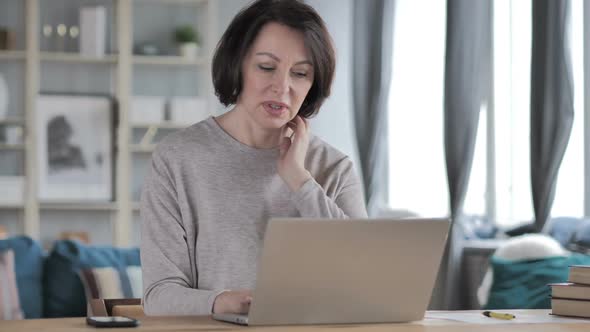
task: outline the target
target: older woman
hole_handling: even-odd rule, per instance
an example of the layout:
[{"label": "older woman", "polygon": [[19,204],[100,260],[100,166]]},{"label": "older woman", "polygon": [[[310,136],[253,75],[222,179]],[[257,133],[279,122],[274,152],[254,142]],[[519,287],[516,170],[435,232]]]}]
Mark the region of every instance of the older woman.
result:
[{"label": "older woman", "polygon": [[142,232],[141,255],[144,283],[144,310],[151,315],[202,315],[214,313],[247,313],[256,277],[257,261],[268,219],[274,217],[336,218],[363,218],[367,216],[362,195],[362,187],[349,158],[310,133],[307,119],[317,113],[322,103],[329,95],[335,67],[334,50],[324,23],[314,9],[298,0],[258,0],[237,14],[220,40],[213,60],[212,73],[216,93],[222,105],[235,105],[230,111],[218,117],[212,117],[167,137],[153,154],[151,168],[145,183],[141,201]]}]

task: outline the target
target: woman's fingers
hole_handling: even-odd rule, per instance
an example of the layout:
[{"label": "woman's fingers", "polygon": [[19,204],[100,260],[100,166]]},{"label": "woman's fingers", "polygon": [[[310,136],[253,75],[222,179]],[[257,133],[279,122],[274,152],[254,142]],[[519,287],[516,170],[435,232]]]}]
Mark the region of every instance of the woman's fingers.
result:
[{"label": "woman's fingers", "polygon": [[279,154],[282,159],[289,149],[291,144],[291,141],[289,137],[283,137],[281,143],[279,147]]},{"label": "woman's fingers", "polygon": [[295,118],[296,124],[296,128],[299,134],[302,135],[306,133],[307,131],[307,125],[305,121],[301,116],[297,115]]}]

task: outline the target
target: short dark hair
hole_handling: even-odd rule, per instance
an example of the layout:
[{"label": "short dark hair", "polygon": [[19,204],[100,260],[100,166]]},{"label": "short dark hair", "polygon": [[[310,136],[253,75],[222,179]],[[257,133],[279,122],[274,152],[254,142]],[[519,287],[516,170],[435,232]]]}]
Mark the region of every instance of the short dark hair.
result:
[{"label": "short dark hair", "polygon": [[218,43],[212,62],[212,77],[216,95],[221,103],[226,106],[236,103],[243,87],[242,63],[249,49],[263,26],[268,23],[275,22],[290,27],[303,33],[305,46],[310,54],[314,72],[314,78],[313,83],[298,113],[302,117],[309,118],[315,115],[324,101],[330,94],[331,86],[335,70],[335,54],[331,38],[323,20],[313,8],[299,0],[257,0],[247,7],[241,10],[234,18]]}]

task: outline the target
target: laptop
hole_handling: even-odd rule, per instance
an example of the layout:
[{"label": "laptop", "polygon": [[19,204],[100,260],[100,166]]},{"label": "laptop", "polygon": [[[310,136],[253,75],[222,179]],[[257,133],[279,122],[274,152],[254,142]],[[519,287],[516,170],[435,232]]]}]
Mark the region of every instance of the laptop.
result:
[{"label": "laptop", "polygon": [[450,224],[449,219],[364,219],[350,220],[289,218],[270,220],[266,232],[258,268],[257,281],[248,315],[228,314],[214,314],[213,319],[244,325],[256,326],[273,325],[330,324],[403,322],[422,320],[429,303],[442,256]]}]

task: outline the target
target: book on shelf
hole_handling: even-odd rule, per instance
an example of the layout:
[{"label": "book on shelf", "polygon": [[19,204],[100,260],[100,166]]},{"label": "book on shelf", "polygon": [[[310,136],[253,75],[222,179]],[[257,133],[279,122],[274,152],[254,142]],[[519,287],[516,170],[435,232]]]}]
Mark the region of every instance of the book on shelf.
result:
[{"label": "book on shelf", "polygon": [[551,304],[552,314],[557,315],[567,316],[580,317],[590,318],[590,300],[567,299],[551,297]]},{"label": "book on shelf", "polygon": [[572,299],[585,300],[590,300],[590,285],[577,284],[571,283],[555,283],[553,284],[548,284],[551,288],[551,294],[552,298]]},{"label": "book on shelf", "polygon": [[590,265],[572,265],[569,269],[569,273],[568,282],[573,283],[583,284],[590,285]]}]

